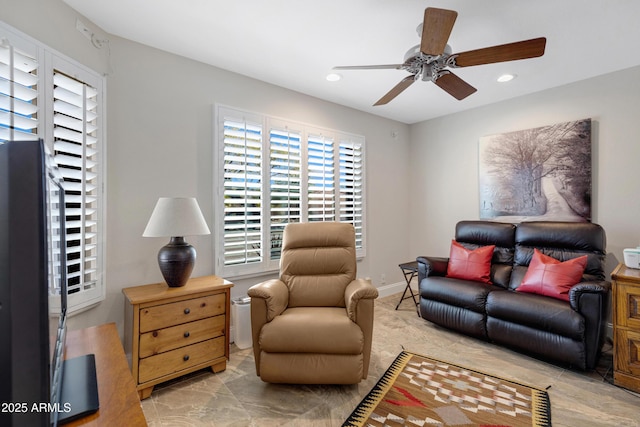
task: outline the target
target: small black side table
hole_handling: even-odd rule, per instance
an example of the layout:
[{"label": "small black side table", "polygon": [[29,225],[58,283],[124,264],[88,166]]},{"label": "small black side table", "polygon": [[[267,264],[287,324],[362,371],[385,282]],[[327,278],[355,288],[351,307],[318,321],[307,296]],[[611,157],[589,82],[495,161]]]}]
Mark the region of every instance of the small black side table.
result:
[{"label": "small black side table", "polygon": [[[418,271],[418,261],[403,263],[399,264],[400,269],[401,269],[404,276],[406,282],[406,286],[400,300],[396,306],[396,311],[404,299],[412,298],[415,305],[418,316],[420,317],[419,304],[419,297],[417,301],[416,298],[418,295],[414,294],[410,284],[413,278],[417,275]],[[410,295],[406,295],[408,290]]]}]

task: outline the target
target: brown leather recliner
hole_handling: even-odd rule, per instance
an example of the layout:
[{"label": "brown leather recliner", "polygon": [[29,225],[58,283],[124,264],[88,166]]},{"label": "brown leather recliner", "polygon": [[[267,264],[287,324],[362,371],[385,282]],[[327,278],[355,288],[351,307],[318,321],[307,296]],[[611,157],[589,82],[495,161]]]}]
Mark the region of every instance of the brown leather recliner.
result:
[{"label": "brown leather recliner", "polygon": [[356,279],[355,230],[351,224],[331,222],[290,223],[284,229],[280,267],[280,278],[266,281],[250,288],[252,336],[257,375],[265,382],[303,384],[355,384],[367,377],[372,340],[374,301],[379,293],[369,280]]}]

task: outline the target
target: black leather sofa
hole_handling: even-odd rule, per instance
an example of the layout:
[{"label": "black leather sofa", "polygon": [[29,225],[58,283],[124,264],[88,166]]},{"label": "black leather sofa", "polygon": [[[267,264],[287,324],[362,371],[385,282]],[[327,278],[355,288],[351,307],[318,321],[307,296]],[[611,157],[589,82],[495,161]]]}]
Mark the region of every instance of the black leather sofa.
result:
[{"label": "black leather sofa", "polygon": [[[490,284],[446,277],[449,258],[417,257],[421,316],[427,320],[450,329],[511,348],[534,356],[584,370],[596,367],[604,340],[611,284],[605,280],[604,268],[606,236],[601,226],[591,223],[557,222],[524,222],[516,224],[483,221],[462,221],[456,225],[455,240],[468,249],[476,249],[482,246],[495,245],[491,262]],[[569,302],[546,296],[515,291],[523,280],[535,249],[562,262],[587,254],[587,262],[581,282],[569,290]]]}]

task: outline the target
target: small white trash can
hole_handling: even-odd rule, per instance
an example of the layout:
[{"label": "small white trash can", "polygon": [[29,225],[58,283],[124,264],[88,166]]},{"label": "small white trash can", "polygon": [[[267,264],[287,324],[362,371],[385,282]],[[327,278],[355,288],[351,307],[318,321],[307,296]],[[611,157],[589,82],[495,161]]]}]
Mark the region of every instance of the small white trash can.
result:
[{"label": "small white trash can", "polygon": [[251,325],[251,305],[250,307],[251,298],[249,297],[239,298],[232,299],[232,318],[234,329],[234,341],[237,347],[241,349],[244,349],[252,347]]}]

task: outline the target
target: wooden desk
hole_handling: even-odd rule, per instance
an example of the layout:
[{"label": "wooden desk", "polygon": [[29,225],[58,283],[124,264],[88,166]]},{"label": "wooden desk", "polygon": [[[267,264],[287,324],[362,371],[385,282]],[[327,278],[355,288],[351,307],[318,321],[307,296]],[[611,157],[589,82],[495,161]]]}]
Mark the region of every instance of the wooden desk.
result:
[{"label": "wooden desk", "polygon": [[68,331],[66,339],[65,352],[65,358],[71,358],[91,353],[95,354],[96,368],[100,409],[95,413],[69,423],[63,426],[116,426],[124,423],[128,426],[143,426],[147,425],[140,403],[135,384],[128,365],[115,323],[110,323],[102,325],[78,330]]}]

